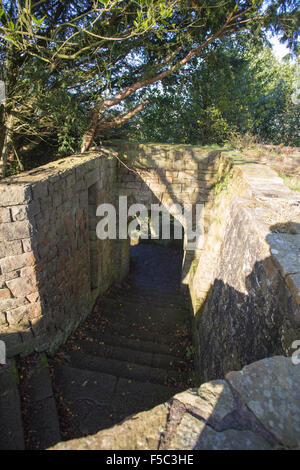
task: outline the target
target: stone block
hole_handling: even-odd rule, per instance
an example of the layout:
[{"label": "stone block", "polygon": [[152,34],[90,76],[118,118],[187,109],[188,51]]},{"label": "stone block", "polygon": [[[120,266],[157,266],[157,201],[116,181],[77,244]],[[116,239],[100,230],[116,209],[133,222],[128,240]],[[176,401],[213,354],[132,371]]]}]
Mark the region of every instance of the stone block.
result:
[{"label": "stone block", "polygon": [[40,277],[43,270],[43,266],[41,264],[37,264],[33,266],[27,266],[21,269],[20,272],[20,277],[29,277],[33,279],[36,279]]},{"label": "stone block", "polygon": [[7,184],[4,183],[0,185],[0,200],[2,206],[9,206],[27,203],[32,199],[32,195],[30,186],[25,186],[14,184]]},{"label": "stone block", "polygon": [[36,303],[25,305],[12,310],[6,312],[7,322],[8,320],[9,325],[26,324],[30,320],[38,317],[41,316],[41,307],[40,303]]},{"label": "stone block", "polygon": [[216,380],[204,384],[198,389],[190,389],[175,396],[174,398],[182,403],[186,406],[193,408],[194,412],[206,421],[210,420],[211,424],[217,423],[221,423],[225,417],[236,409],[236,404],[231,391],[225,380]]},{"label": "stone block", "polygon": [[8,223],[0,224],[0,241],[7,241],[18,240],[29,237],[33,234],[33,229],[32,225],[29,221],[25,220],[24,221],[20,221]]},{"label": "stone block", "polygon": [[0,207],[0,223],[7,223],[11,221],[10,215],[9,208],[5,207]]},{"label": "stone block", "polygon": [[8,334],[0,332],[0,340],[4,341],[5,342],[8,359],[18,354],[22,351],[23,346],[21,335],[17,332],[11,332],[11,330]]},{"label": "stone block", "polygon": [[28,210],[28,206],[26,205],[21,205],[17,206],[10,207],[12,219],[14,221],[22,221],[26,219],[27,219]]},{"label": "stone block", "polygon": [[0,299],[6,299],[11,297],[11,293],[10,293],[9,289],[5,288],[1,289],[0,290]]},{"label": "stone block", "polygon": [[26,254],[26,252],[35,251],[35,250],[37,246],[36,240],[33,238],[26,238],[28,239],[23,239],[21,243],[22,243],[23,250]]},{"label": "stone block", "polygon": [[37,282],[31,277],[27,277],[29,278],[17,278],[6,282],[7,286],[10,290],[14,297],[23,297],[36,291],[37,289]]},{"label": "stone block", "polygon": [[49,193],[49,185],[47,180],[43,180],[33,184],[32,187],[33,198],[36,199],[40,198],[41,199],[47,198],[47,197]]},{"label": "stone block", "polygon": [[285,448],[299,448],[300,442],[300,416],[299,412],[300,394],[300,365],[293,364],[292,359],[280,356],[264,359],[244,367],[240,372],[230,372],[226,377],[231,386],[239,395],[241,399],[263,425],[268,430],[272,433]]},{"label": "stone block", "polygon": [[7,257],[0,260],[0,264],[2,272],[6,273],[20,269],[26,266],[31,266],[35,264],[35,257],[33,252],[28,252],[20,255],[10,256]]},{"label": "stone block", "polygon": [[91,171],[85,175],[85,180],[86,188],[88,188],[96,183],[99,178],[99,172],[96,170],[92,170],[94,171]]},{"label": "stone block", "polygon": [[38,302],[40,299],[39,292],[35,292],[31,294],[28,294],[26,297],[29,302],[32,303]]},{"label": "stone block", "polygon": [[183,417],[172,439],[168,448],[171,450],[270,450],[271,446],[261,437],[250,431],[244,431],[231,429],[221,432],[217,432],[203,421],[187,413]]},{"label": "stone block", "polygon": [[16,308],[23,305],[27,304],[28,302],[25,297],[21,297],[17,298],[14,298],[0,299],[0,311],[4,311]]},{"label": "stone block", "polygon": [[0,334],[0,339],[1,337],[1,330],[3,330],[3,326],[6,325],[7,325],[6,314],[2,312],[0,312],[0,329],[1,327]]},{"label": "stone block", "polygon": [[14,241],[6,242],[5,241],[0,243],[0,258],[4,258],[4,257],[22,254],[23,250],[22,249],[22,243],[19,239]]}]

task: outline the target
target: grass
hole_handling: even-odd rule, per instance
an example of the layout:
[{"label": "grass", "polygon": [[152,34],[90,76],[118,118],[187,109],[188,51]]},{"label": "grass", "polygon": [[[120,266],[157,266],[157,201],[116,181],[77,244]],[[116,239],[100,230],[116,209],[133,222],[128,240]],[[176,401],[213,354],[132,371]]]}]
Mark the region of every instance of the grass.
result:
[{"label": "grass", "polygon": [[290,189],[294,191],[300,192],[300,178],[296,176],[290,175],[284,174],[286,173],[279,172],[279,176],[283,178],[285,185]]}]

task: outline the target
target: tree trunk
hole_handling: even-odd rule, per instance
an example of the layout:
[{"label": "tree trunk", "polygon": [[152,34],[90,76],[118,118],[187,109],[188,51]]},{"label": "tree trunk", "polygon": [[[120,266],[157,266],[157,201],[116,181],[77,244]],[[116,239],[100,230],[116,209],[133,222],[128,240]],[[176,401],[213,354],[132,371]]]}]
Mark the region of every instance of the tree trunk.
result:
[{"label": "tree trunk", "polygon": [[5,132],[4,115],[4,105],[0,105],[0,155],[2,155],[2,150],[4,145],[5,137]]},{"label": "tree trunk", "polygon": [[4,141],[2,147],[0,161],[0,178],[4,178],[6,176],[7,164],[7,158],[12,142],[13,118],[13,117],[11,114],[7,116],[5,124],[5,130]]}]

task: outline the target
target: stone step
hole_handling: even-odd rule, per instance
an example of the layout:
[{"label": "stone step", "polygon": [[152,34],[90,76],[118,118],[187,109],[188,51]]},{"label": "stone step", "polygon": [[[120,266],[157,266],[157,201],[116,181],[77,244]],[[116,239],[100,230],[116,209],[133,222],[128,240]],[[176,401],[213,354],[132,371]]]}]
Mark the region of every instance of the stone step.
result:
[{"label": "stone step", "polygon": [[0,450],[24,450],[25,447],[21,408],[20,397],[18,386],[19,378],[15,361],[11,360],[7,365],[0,365]]},{"label": "stone step", "polygon": [[58,401],[60,405],[60,413],[64,440],[95,434],[98,430],[109,428],[132,414],[149,409],[167,400],[177,393],[178,389],[159,385],[140,382],[129,379],[119,378],[110,374],[106,374],[59,364],[54,364],[54,371],[55,383]]},{"label": "stone step", "polygon": [[105,298],[120,299],[124,299],[129,300],[136,303],[143,303],[154,306],[159,307],[169,307],[175,309],[188,309],[188,299],[184,296],[179,293],[175,294],[172,292],[167,294],[165,291],[161,291],[157,289],[133,288],[132,289],[120,290],[112,289],[105,294]]},{"label": "stone step", "polygon": [[[177,359],[181,358],[183,361],[185,358],[185,348],[180,347],[174,343],[174,338],[172,335],[170,344],[163,344],[165,337],[159,338],[160,342],[147,341],[145,338],[132,338],[132,330],[127,329],[125,332],[118,330],[114,330],[111,334],[108,327],[103,333],[99,333],[99,331],[88,330],[81,338],[90,341],[95,341],[99,343],[113,346],[117,346],[135,351],[152,353],[165,355],[174,357]],[[121,332],[122,333],[126,334],[122,337]],[[152,338],[155,335],[151,335]],[[153,338],[157,340],[157,337]],[[126,335],[127,331],[128,335]]]},{"label": "stone step", "polygon": [[140,275],[138,279],[133,280],[132,283],[136,291],[140,291],[145,293],[148,291],[155,292],[157,297],[160,297],[160,294],[165,297],[169,296],[173,298],[173,296],[180,296],[180,287],[178,283],[174,283],[169,281],[162,281],[153,279],[149,279],[149,277]]},{"label": "stone step", "polygon": [[157,368],[145,365],[137,364],[133,362],[128,362],[120,360],[87,354],[77,351],[67,351],[66,355],[67,355],[70,367],[74,367],[81,369],[99,372],[99,373],[110,374],[119,377],[133,380],[143,382],[164,385],[176,386],[182,382],[182,374],[176,371]]},{"label": "stone step", "polygon": [[[90,324],[88,328],[78,334],[79,338],[82,339],[88,338],[97,339],[104,342],[106,337],[116,338],[116,340],[121,342],[120,347],[125,342],[129,341],[128,347],[130,348],[129,344],[134,344],[134,349],[147,352],[155,352],[165,354],[169,354],[173,356],[184,358],[186,353],[186,347],[190,345],[186,332],[187,331],[182,328],[172,334],[162,334],[159,332],[154,332],[143,325],[137,325],[133,328],[126,323],[113,322],[105,321],[101,326]],[[142,346],[139,348],[139,343]]]},{"label": "stone step", "polygon": [[[54,396],[52,386],[52,380],[47,359],[45,354],[41,354],[30,361],[30,368],[26,369],[31,372],[22,379],[21,388],[23,401],[23,412],[25,432],[26,449],[30,450],[41,449],[45,449],[53,445],[61,440],[59,420]],[[21,363],[26,364],[26,358]]]},{"label": "stone step", "polygon": [[126,308],[143,313],[145,316],[145,313],[151,314],[155,316],[159,316],[162,312],[166,312],[170,318],[174,318],[180,320],[185,319],[190,317],[190,313],[187,307],[184,307],[179,305],[175,306],[166,302],[162,302],[158,304],[155,303],[155,299],[152,298],[152,302],[148,297],[144,299],[138,299],[138,302],[135,297],[127,296],[123,296],[121,297],[117,297],[111,298],[107,297],[98,300],[99,307],[107,305]]},{"label": "stone step", "polygon": [[114,424],[112,417],[111,404],[117,385],[117,377],[99,372],[64,365],[54,362],[53,369],[55,391],[60,419],[62,439],[66,440],[94,434],[102,429],[109,428]]},{"label": "stone step", "polygon": [[158,405],[167,401],[176,394],[179,390],[183,391],[184,390],[174,387],[161,385],[152,383],[148,383],[120,378],[118,381],[113,403],[113,408],[114,424],[118,423],[126,418],[139,412],[149,410]]},{"label": "stone step", "polygon": [[132,326],[142,326],[155,332],[168,333],[171,331],[175,331],[189,321],[189,317],[187,311],[183,310],[174,310],[167,308],[155,308],[151,306],[136,304],[129,302],[110,299],[105,299],[100,301],[97,307],[102,316],[112,322],[116,321]]},{"label": "stone step", "polygon": [[134,350],[114,345],[109,345],[101,342],[91,341],[77,341],[74,346],[75,350],[83,352],[84,354],[109,358],[152,367],[175,371],[184,369],[184,361],[170,355],[149,352],[139,351]]}]

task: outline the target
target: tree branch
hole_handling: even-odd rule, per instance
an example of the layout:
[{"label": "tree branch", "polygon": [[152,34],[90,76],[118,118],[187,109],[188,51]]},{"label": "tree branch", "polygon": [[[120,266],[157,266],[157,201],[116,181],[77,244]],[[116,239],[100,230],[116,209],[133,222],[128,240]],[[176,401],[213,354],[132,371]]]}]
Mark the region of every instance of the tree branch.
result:
[{"label": "tree branch", "polygon": [[142,110],[149,102],[150,101],[145,101],[145,102],[136,107],[135,109],[120,117],[121,118],[116,118],[115,120],[106,122],[99,122],[96,129],[97,132],[106,129],[120,125],[129,120]]}]

